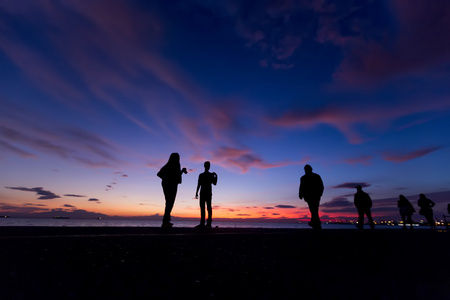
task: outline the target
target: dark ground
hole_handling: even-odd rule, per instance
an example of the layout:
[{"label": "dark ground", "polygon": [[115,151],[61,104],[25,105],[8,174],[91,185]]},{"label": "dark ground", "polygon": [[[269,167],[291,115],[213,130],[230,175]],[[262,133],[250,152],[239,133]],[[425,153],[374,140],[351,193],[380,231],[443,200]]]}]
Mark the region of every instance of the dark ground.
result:
[{"label": "dark ground", "polygon": [[186,228],[175,228],[163,230],[159,228],[123,228],[24,227],[0,227],[0,299],[7,299],[218,299],[450,299],[450,233],[430,230],[377,230],[373,231],[343,230],[325,230],[321,232],[299,229],[215,229],[202,231]]}]

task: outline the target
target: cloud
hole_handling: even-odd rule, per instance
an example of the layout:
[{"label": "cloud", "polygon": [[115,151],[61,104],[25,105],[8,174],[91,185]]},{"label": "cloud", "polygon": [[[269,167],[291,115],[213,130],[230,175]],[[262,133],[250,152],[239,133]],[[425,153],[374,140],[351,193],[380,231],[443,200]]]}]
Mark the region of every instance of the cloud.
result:
[{"label": "cloud", "polygon": [[76,207],[75,206],[68,204],[64,204],[63,207],[72,208]]},{"label": "cloud", "polygon": [[444,147],[429,147],[421,149],[410,152],[402,153],[390,153],[388,152],[383,154],[383,160],[399,163],[405,162],[417,158],[427,155],[443,148]]},{"label": "cloud", "polygon": [[255,153],[248,149],[237,148],[227,147],[220,147],[210,152],[212,161],[220,166],[228,168],[232,167],[240,169],[242,173],[248,172],[250,168],[267,169],[272,168],[276,168],[294,164],[298,164],[301,162],[289,162],[289,161],[273,163],[266,162]]},{"label": "cloud", "polygon": [[2,119],[2,124],[0,124],[0,147],[4,148],[10,153],[26,158],[38,157],[39,153],[51,154],[63,159],[81,163],[90,167],[110,167],[121,162],[114,153],[120,152],[119,148],[115,146],[109,141],[92,132],[65,124],[48,117],[37,116],[35,112],[25,106],[19,106],[0,98],[0,102],[5,110],[0,111],[0,116]]},{"label": "cloud", "polygon": [[15,213],[16,214],[21,214],[26,215],[31,214],[36,212],[49,211],[49,209],[44,207],[43,206],[43,205],[38,204],[24,203],[23,206],[13,205],[12,205],[8,203],[0,203],[0,210],[9,214]]},{"label": "cloud", "polygon": [[65,194],[62,196],[71,197],[87,197],[83,195],[72,194]]},{"label": "cloud", "polygon": [[4,188],[22,191],[33,192],[34,192],[41,197],[36,198],[40,200],[47,200],[59,198],[61,197],[57,195],[50,191],[46,190],[45,190],[41,187],[28,188],[24,187],[6,187]]},{"label": "cloud", "polygon": [[263,207],[263,209],[276,209],[273,207]]},{"label": "cloud", "polygon": [[345,159],[344,162],[345,162],[352,165],[359,164],[359,163],[365,165],[370,165],[373,158],[373,156],[367,155],[363,156],[362,156],[351,158]]},{"label": "cloud", "polygon": [[296,208],[296,206],[288,205],[277,205],[275,206],[276,208],[289,209]]},{"label": "cloud", "polygon": [[372,186],[368,183],[364,182],[347,182],[331,187],[336,189],[343,188],[350,188],[354,189],[356,186],[360,186],[364,188],[367,187]]},{"label": "cloud", "polygon": [[321,211],[327,213],[332,213],[341,212],[339,213],[346,212],[353,212],[356,210],[352,201],[349,201],[347,197],[336,197],[331,200],[332,201],[322,203],[320,206],[321,207]]},{"label": "cloud", "polygon": [[[355,36],[344,36],[341,32],[344,16],[335,19],[329,23],[328,30],[325,39],[343,47],[346,55],[334,76],[339,82],[351,85],[365,86],[413,72],[419,72],[450,61],[450,43],[448,39],[448,32],[450,28],[450,22],[447,17],[450,12],[450,6],[447,1],[419,2],[408,0],[398,0],[387,2],[381,5],[387,5],[384,11],[393,14],[384,16],[384,23],[395,26],[379,26],[376,32],[368,31],[376,27],[372,23],[370,28],[363,26]],[[365,22],[376,22],[374,13],[372,20],[365,18]]]},{"label": "cloud", "polygon": [[25,206],[43,207],[45,207],[48,205],[42,204],[27,203],[22,204]]},{"label": "cloud", "polygon": [[100,200],[96,198],[89,198],[88,201],[95,202],[99,202]]},{"label": "cloud", "polygon": [[36,156],[34,154],[24,150],[12,145],[9,143],[5,141],[0,140],[0,147],[1,147],[6,150],[17,155],[18,156],[24,158],[35,158]]},{"label": "cloud", "polygon": [[284,69],[293,67],[296,62],[294,58],[296,50],[300,47],[304,38],[310,38],[314,33],[315,16],[313,8],[301,1],[272,1],[264,2],[258,1],[244,2],[237,1],[233,2],[227,2],[217,3],[214,5],[220,9],[226,16],[227,23],[234,22],[237,35],[244,39],[246,46],[250,49],[255,51],[262,58],[260,64],[262,67],[270,67],[274,69]]},{"label": "cloud", "polygon": [[116,175],[120,175],[120,177],[125,177],[125,178],[129,176],[127,175],[122,172],[115,172],[112,174]]}]

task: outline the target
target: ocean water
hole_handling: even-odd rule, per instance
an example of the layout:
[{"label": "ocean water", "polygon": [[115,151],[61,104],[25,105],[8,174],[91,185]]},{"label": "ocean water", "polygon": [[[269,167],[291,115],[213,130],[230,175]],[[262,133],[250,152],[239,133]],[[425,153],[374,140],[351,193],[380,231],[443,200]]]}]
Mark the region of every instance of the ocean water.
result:
[{"label": "ocean water", "polygon": [[[56,219],[34,218],[0,218],[0,226],[40,226],[63,227],[161,227],[161,220],[139,220],[95,219]],[[303,223],[269,222],[254,222],[232,221],[213,221],[213,227],[226,228],[282,228],[305,229],[310,228],[307,224]],[[357,230],[354,225],[348,224],[328,224],[324,221],[322,224],[323,229],[342,229]],[[174,227],[191,228],[197,226],[199,221],[189,220],[174,220]],[[401,229],[400,226],[377,225],[376,229]]]}]

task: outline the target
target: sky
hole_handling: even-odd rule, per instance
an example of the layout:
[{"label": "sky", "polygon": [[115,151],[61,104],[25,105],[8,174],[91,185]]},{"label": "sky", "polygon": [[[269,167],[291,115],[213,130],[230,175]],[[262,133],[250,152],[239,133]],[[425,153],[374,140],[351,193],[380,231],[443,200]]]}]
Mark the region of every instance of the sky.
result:
[{"label": "sky", "polygon": [[[174,151],[180,154],[182,167],[189,169],[178,189],[172,216],[199,218],[199,206],[195,196],[198,177],[206,160],[211,161],[211,172],[218,173],[218,183],[213,188],[214,218],[273,219],[309,219],[307,204],[298,198],[299,181],[306,163],[323,178],[325,190],[321,200],[320,215],[323,220],[357,219],[352,197],[358,184],[372,197],[374,219],[400,218],[396,202],[401,193],[418,209],[417,201],[421,192],[435,202],[434,217],[441,218],[450,202],[450,38],[450,2],[445,0],[425,1],[392,0],[388,1],[262,0],[249,1],[179,0],[160,1],[78,0],[52,1],[40,0],[0,1],[0,214],[12,216],[48,217],[61,214],[89,218],[114,216],[160,218],[164,210],[164,197],[157,173]],[[422,218],[416,213],[412,218],[417,221]]]}]

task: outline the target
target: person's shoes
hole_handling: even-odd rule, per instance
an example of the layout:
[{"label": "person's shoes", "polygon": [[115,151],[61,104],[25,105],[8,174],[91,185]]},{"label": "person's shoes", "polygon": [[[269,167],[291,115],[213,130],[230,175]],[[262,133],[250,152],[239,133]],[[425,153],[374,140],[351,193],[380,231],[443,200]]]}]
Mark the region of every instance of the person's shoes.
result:
[{"label": "person's shoes", "polygon": [[173,227],[173,223],[169,222],[163,222],[161,227],[164,228],[171,228]]},{"label": "person's shoes", "polygon": [[320,223],[316,224],[312,223],[313,222],[308,222],[308,225],[314,229],[318,230],[322,229],[321,225]]},{"label": "person's shoes", "polygon": [[212,227],[210,222],[209,224],[208,222],[208,225],[207,223],[205,227],[207,228],[211,228]]},{"label": "person's shoes", "polygon": [[196,228],[200,229],[205,227],[206,226],[202,223],[200,223],[200,224],[194,227],[195,228]]}]

